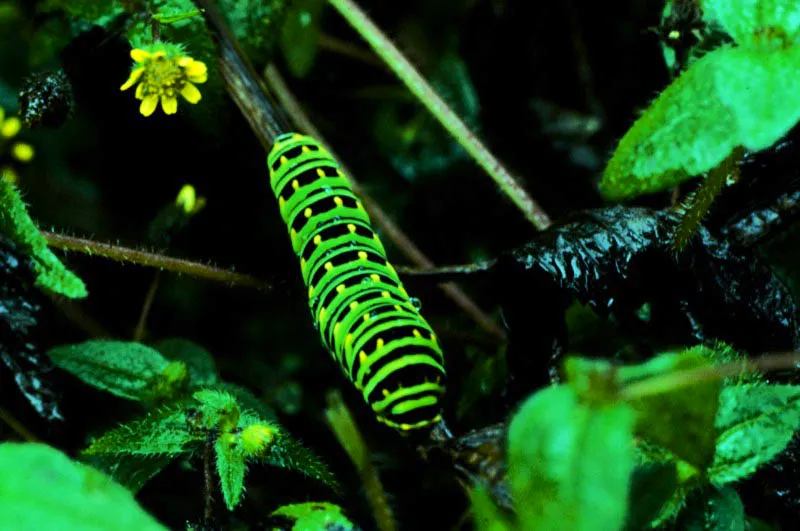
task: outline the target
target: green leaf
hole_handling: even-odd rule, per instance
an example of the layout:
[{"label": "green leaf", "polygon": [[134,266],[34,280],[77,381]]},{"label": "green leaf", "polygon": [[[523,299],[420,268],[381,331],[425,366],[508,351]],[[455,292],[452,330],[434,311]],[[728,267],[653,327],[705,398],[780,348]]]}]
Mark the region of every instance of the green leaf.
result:
[{"label": "green leaf", "polygon": [[46,289],[70,298],[83,298],[87,296],[87,290],[82,280],[66,268],[60,260],[50,250],[45,239],[29,215],[25,205],[16,187],[6,179],[0,177],[0,231],[14,241],[27,254],[31,257],[37,277],[35,284]]},{"label": "green leaf", "polygon": [[734,489],[726,486],[720,487],[711,486],[696,490],[689,498],[686,506],[680,514],[677,528],[686,531],[744,531],[749,528],[746,523],[743,503]]},{"label": "green leaf", "polygon": [[773,46],[778,47],[795,43],[800,29],[800,4],[795,0],[704,0],[702,4],[704,19],[709,23],[718,23],[739,45],[760,46]]},{"label": "green leaf", "polygon": [[227,382],[219,382],[209,389],[228,393],[234,396],[239,405],[243,408],[252,410],[266,420],[277,421],[277,415],[273,408],[270,407],[249,390],[241,386]]},{"label": "green leaf", "polygon": [[245,464],[245,456],[239,436],[224,432],[217,440],[215,445],[217,468],[223,495],[227,508],[232,511],[240,502],[244,490]]},{"label": "green leaf", "polygon": [[190,384],[195,387],[212,385],[218,382],[219,377],[213,356],[202,347],[188,340],[179,338],[171,338],[154,343],[153,347],[169,360],[185,362],[189,370]]},{"label": "green leaf", "polygon": [[200,425],[208,429],[218,429],[223,432],[228,432],[235,428],[239,424],[241,411],[239,406],[234,396],[228,393],[211,390],[204,390],[194,393],[193,398],[201,403],[200,410]]},{"label": "green leaf", "polygon": [[72,373],[86,383],[121,397],[133,400],[153,400],[159,391],[158,386],[162,384],[164,372],[171,363],[157,351],[140,343],[111,340],[91,340],[83,343],[61,346],[51,349],[48,353],[57,366]]},{"label": "green leaf", "polygon": [[[716,443],[715,421],[719,405],[719,397],[723,383],[721,379],[704,381],[693,385],[651,395],[628,402],[637,412],[635,433],[640,436],[668,450],[678,457],[700,470],[704,470],[713,462]],[[683,354],[664,354],[634,368],[625,368],[620,371],[620,377],[626,385],[648,377],[656,377],[678,371],[711,367],[711,363],[697,352],[687,351]],[[637,379],[632,377],[631,369],[637,371]]]},{"label": "green leaf", "polygon": [[0,529],[78,531],[138,531],[167,530],[137,504],[132,494],[103,474],[90,467],[72,461],[62,453],[45,445],[33,443],[1,443],[0,451]]},{"label": "green leaf", "polygon": [[720,398],[720,407],[715,425],[719,433],[716,445],[716,457],[709,473],[710,480],[718,485],[733,482],[751,475],[762,465],[770,461],[785,449],[800,425],[800,387],[787,385],[746,384],[738,387],[730,387],[723,389]]},{"label": "green leaf", "polygon": [[673,499],[679,488],[676,464],[671,462],[663,463],[648,463],[636,466],[633,472],[625,527],[626,531],[637,531],[650,528],[652,523],[658,520],[663,511]]},{"label": "green leaf", "polygon": [[570,531],[601,529],[611,531],[622,528],[625,518],[630,476],[634,466],[633,440],[634,412],[628,405],[613,403],[581,403],[575,390],[565,386],[555,386],[538,392],[526,401],[510,424],[508,458],[510,483],[522,530],[555,529]]},{"label": "green leaf", "polygon": [[96,439],[84,452],[89,455],[95,454],[176,455],[187,452],[192,451],[194,443],[203,441],[207,434],[192,428],[182,407],[163,408],[140,419],[126,423]]},{"label": "green leaf", "polygon": [[314,64],[318,50],[318,45],[321,29],[321,21],[325,0],[294,0],[290,5],[280,35],[280,47],[290,71],[294,76],[303,77],[310,71]]},{"label": "green leaf", "polygon": [[114,0],[45,0],[38,8],[40,12],[50,12],[56,10],[63,10],[72,17],[85,19],[91,21],[109,15],[117,9]]},{"label": "green leaf", "polygon": [[338,492],[339,486],[337,480],[326,464],[322,461],[310,450],[304,447],[302,443],[281,431],[275,439],[266,454],[258,459],[261,462],[274,466],[300,472],[308,477],[324,484],[333,490]]},{"label": "green leaf", "polygon": [[132,454],[85,454],[80,457],[81,461],[105,473],[118,483],[135,494],[151,479],[172,462],[177,457],[169,454],[152,455]]},{"label": "green leaf", "polygon": [[330,503],[322,502],[307,502],[295,504],[285,505],[272,512],[271,517],[282,517],[294,522],[291,531],[313,531],[331,529],[339,531],[350,531],[357,528],[345,515],[341,507]]},{"label": "green leaf", "polygon": [[800,46],[777,50],[723,47],[703,56],[665,89],[623,137],[605,171],[599,187],[607,199],[620,199],[667,189],[689,178],[715,168],[739,146],[755,151],[767,148],[788,132],[800,118],[800,76],[794,75],[800,67]]},{"label": "green leaf", "polygon": [[473,516],[475,523],[475,528],[479,531],[511,531],[512,527],[492,499],[490,495],[485,487],[480,486],[470,492],[470,496]]}]

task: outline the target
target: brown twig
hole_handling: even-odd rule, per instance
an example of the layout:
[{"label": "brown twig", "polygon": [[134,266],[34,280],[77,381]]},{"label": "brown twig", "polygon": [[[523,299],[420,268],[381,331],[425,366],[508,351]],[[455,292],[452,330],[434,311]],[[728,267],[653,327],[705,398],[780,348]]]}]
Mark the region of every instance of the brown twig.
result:
[{"label": "brown twig", "polygon": [[144,301],[133,337],[133,340],[137,342],[141,342],[145,334],[147,319],[160,283],[160,271],[157,271],[152,280]]},{"label": "brown twig", "polygon": [[270,285],[266,282],[248,275],[217,267],[183,259],[171,257],[136,249],[45,231],[41,232],[51,247],[69,251],[78,252],[92,256],[101,256],[118,262],[135,264],[146,267],[151,267],[199,278],[220,282],[233,286],[253,288],[266,291],[270,289]]},{"label": "brown twig", "polygon": [[8,426],[24,440],[28,442],[40,442],[40,440],[8,411],[0,406],[0,420],[4,421]]},{"label": "brown twig", "polygon": [[[391,218],[352,176],[351,172],[342,163],[342,171],[348,178],[355,193],[360,196],[371,218],[384,234],[408,259],[421,268],[430,269],[436,266],[394,222]],[[272,63],[265,68],[265,79],[279,102],[290,116],[298,128],[316,139],[331,153],[335,153],[312,122],[287,85],[277,69]],[[439,287],[480,326],[498,338],[505,338],[505,332],[495,321],[471,300],[463,290],[453,283],[446,283]]]}]

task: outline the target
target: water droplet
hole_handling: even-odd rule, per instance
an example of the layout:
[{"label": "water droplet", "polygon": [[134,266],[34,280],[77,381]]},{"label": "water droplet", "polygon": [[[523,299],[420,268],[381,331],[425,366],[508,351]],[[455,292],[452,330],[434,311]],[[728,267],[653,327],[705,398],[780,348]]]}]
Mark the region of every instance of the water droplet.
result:
[{"label": "water droplet", "polygon": [[422,307],[422,304],[419,298],[411,297],[409,299],[409,303],[418,311],[420,311]]}]

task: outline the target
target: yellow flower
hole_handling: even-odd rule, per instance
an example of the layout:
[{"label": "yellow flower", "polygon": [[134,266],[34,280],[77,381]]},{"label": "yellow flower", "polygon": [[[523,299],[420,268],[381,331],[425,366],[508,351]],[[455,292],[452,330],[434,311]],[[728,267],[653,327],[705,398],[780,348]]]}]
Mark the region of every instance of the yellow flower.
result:
[{"label": "yellow flower", "polygon": [[30,162],[34,158],[35,150],[30,144],[15,140],[14,139],[20,131],[22,127],[22,123],[18,117],[10,117],[6,118],[4,109],[0,106],[0,164],[0,176],[5,179],[15,183],[18,179],[18,174],[9,158],[22,163]]},{"label": "yellow flower", "polygon": [[146,49],[133,49],[130,55],[136,64],[128,79],[119,89],[124,91],[136,85],[135,97],[141,101],[139,112],[146,117],[152,115],[160,101],[163,112],[169,115],[177,112],[177,98],[179,94],[190,103],[194,104],[200,101],[202,95],[195,85],[206,82],[208,77],[206,64],[183,54],[182,47],[164,42],[155,44]]},{"label": "yellow flower", "polygon": [[187,216],[192,216],[200,212],[206,206],[206,198],[197,196],[195,188],[189,184],[185,184],[180,190],[175,202],[176,206],[180,207]]},{"label": "yellow flower", "polygon": [[250,456],[254,456],[262,454],[271,444],[275,438],[278,432],[274,427],[260,424],[253,424],[241,432],[243,448],[246,454]]}]

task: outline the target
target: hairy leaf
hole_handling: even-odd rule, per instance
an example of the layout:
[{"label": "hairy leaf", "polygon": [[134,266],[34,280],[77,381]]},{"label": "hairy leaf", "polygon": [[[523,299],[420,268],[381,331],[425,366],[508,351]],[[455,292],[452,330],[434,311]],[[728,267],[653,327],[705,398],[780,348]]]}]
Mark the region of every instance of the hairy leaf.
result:
[{"label": "hairy leaf", "polygon": [[719,484],[729,483],[751,475],[762,465],[770,461],[786,448],[794,433],[800,426],[800,387],[787,385],[746,384],[741,386],[724,388],[720,396],[720,407],[716,422],[716,426],[719,433],[716,445],[716,457],[709,473],[712,482]]},{"label": "hairy leaf", "polygon": [[297,471],[324,484],[335,491],[339,489],[337,480],[326,464],[300,442],[284,433],[279,433],[267,452],[263,457],[258,458],[259,461],[274,466]]},{"label": "hairy leaf", "polygon": [[175,455],[193,450],[192,444],[204,440],[207,434],[193,429],[187,421],[185,410],[179,406],[163,408],[140,419],[126,423],[108,432],[96,440],[85,450],[86,455],[96,454]]},{"label": "hairy leaf", "polygon": [[282,506],[273,512],[270,516],[283,518],[293,522],[292,531],[315,531],[325,529],[335,529],[339,531],[351,531],[357,528],[345,515],[341,507],[337,505],[325,502],[308,502]]},{"label": "hairy leaf", "polygon": [[711,486],[697,490],[688,498],[686,506],[681,513],[679,519],[679,528],[686,531],[744,531],[749,528],[745,520],[745,515],[743,503],[734,489],[728,486],[718,487]]},{"label": "hairy leaf", "polygon": [[764,150],[785,135],[800,118],[800,78],[792,74],[800,67],[800,47],[777,49],[724,47],[706,54],[665,89],[623,137],[604,173],[600,188],[608,199],[620,199],[667,189],[682,181],[713,169],[725,160],[738,145],[751,150]]},{"label": "hairy leaf", "polygon": [[239,424],[241,411],[239,406],[234,396],[228,393],[211,390],[204,390],[194,393],[193,397],[201,404],[199,411],[199,423],[204,427],[208,429],[218,429],[223,432],[230,431]]},{"label": "hairy leaf", "polygon": [[266,420],[276,420],[277,416],[276,412],[262,400],[255,395],[248,389],[238,385],[227,382],[220,382],[210,387],[211,390],[228,393],[234,396],[239,405],[243,408],[252,410]]},{"label": "hairy leaf", "polygon": [[220,480],[221,488],[226,505],[229,510],[233,510],[240,502],[244,489],[244,480],[246,467],[245,462],[245,457],[241,439],[236,435],[224,432],[218,439],[215,445],[217,470]]},{"label": "hairy leaf", "polygon": [[21,250],[30,255],[37,276],[36,285],[70,298],[82,298],[87,296],[87,290],[82,280],[66,268],[60,260],[49,249],[46,241],[33,221],[28,214],[25,204],[16,187],[4,178],[0,178],[0,232],[13,240]]},{"label": "hairy leaf", "polygon": [[184,361],[189,368],[190,384],[195,387],[213,385],[220,379],[213,356],[202,347],[188,340],[180,338],[171,338],[157,342],[152,346],[166,358],[175,361]]},{"label": "hairy leaf", "polygon": [[725,30],[738,44],[754,46],[763,45],[777,47],[791,44],[795,42],[800,28],[800,4],[795,0],[703,0],[702,5],[704,18],[710,22],[720,24]]},{"label": "hairy leaf", "polygon": [[90,467],[74,462],[57,450],[41,444],[27,443],[0,443],[0,450],[0,517],[0,529],[79,531],[136,531],[167,530],[137,505],[131,493],[103,474]]},{"label": "hairy leaf", "polygon": [[634,465],[633,442],[634,412],[626,404],[604,403],[581,403],[574,389],[564,386],[556,386],[538,392],[528,399],[511,422],[509,430],[509,478],[522,529],[609,530],[621,529],[624,524],[630,477]]},{"label": "hairy leaf", "polygon": [[48,353],[57,366],[72,373],[86,383],[121,397],[133,400],[149,400],[155,398],[163,374],[170,362],[156,350],[138,343],[113,340],[91,340],[83,343],[61,346],[51,349]]}]

